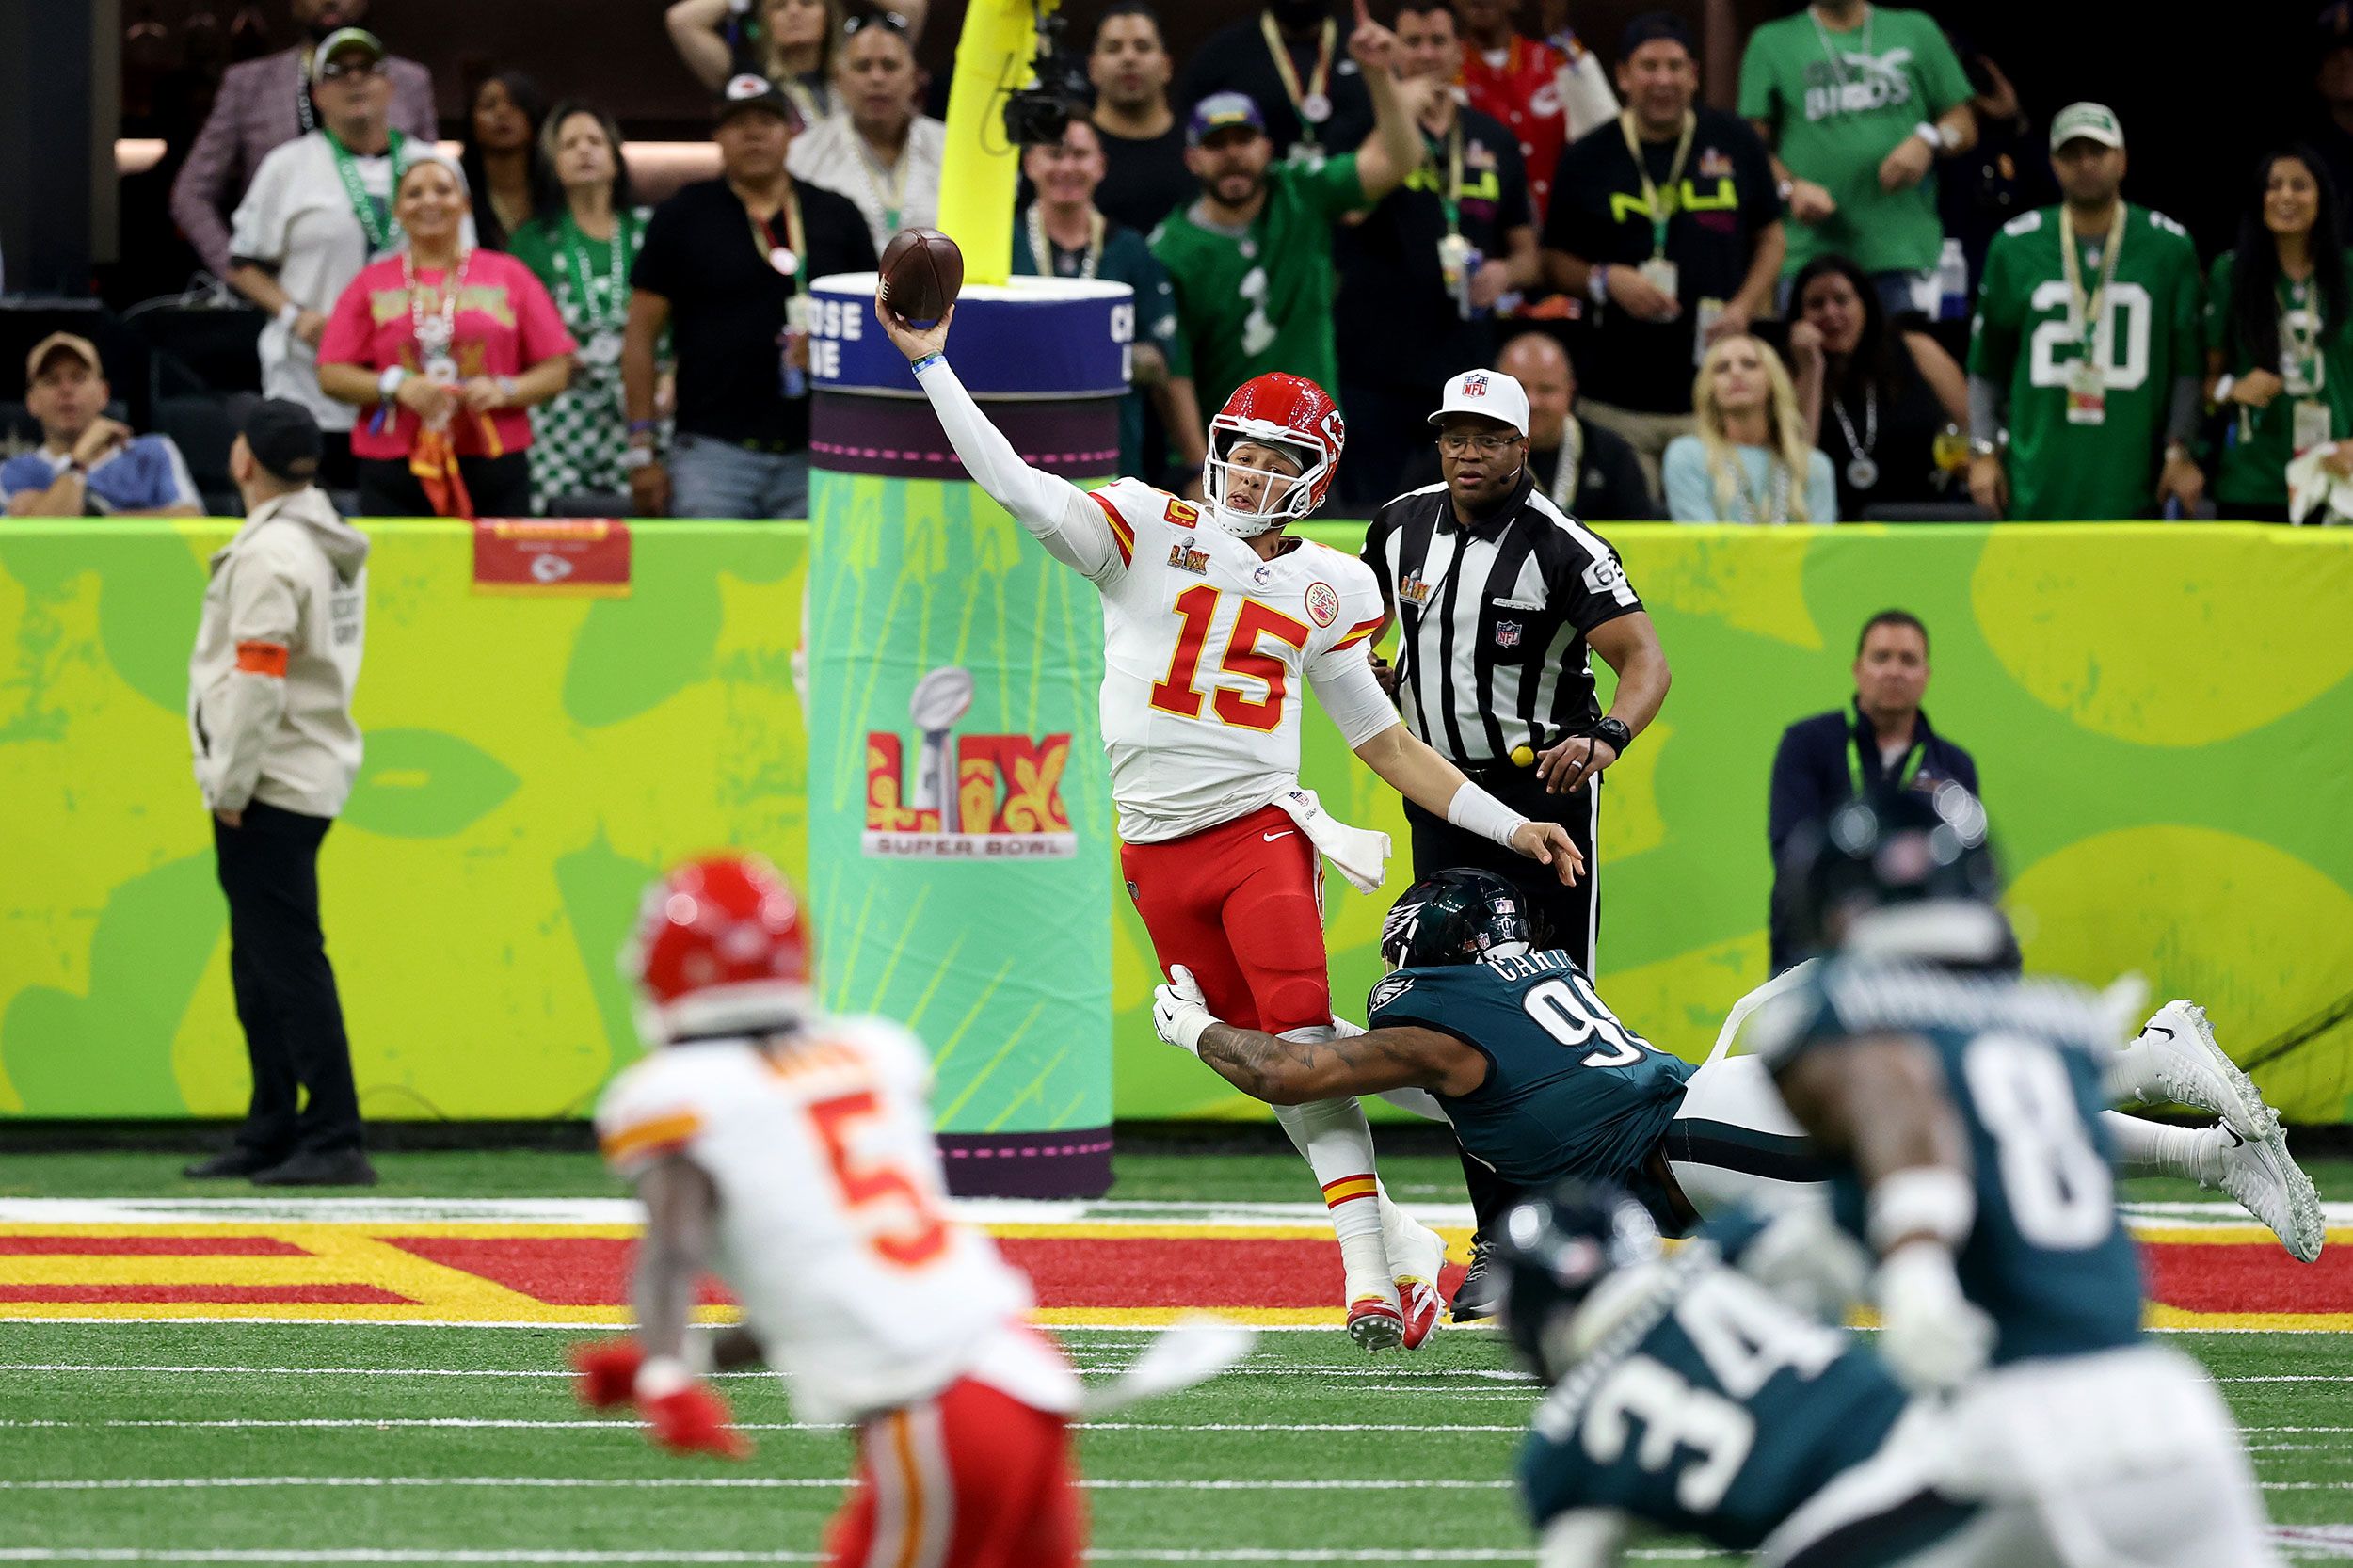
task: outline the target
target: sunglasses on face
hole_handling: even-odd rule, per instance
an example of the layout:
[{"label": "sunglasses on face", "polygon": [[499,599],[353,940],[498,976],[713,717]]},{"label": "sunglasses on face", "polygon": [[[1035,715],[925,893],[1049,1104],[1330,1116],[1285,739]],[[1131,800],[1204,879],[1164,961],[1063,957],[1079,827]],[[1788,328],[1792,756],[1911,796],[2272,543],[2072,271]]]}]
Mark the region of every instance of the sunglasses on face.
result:
[{"label": "sunglasses on face", "polygon": [[348,78],[366,79],[380,76],[384,73],[382,63],[378,61],[340,62],[330,61],[321,67],[318,73],[320,81],[330,81]]},{"label": "sunglasses on face", "polygon": [[862,14],[850,17],[842,24],[842,38],[846,40],[870,27],[882,27],[904,38],[908,35],[908,24],[905,18],[895,12],[879,11],[870,14]]}]

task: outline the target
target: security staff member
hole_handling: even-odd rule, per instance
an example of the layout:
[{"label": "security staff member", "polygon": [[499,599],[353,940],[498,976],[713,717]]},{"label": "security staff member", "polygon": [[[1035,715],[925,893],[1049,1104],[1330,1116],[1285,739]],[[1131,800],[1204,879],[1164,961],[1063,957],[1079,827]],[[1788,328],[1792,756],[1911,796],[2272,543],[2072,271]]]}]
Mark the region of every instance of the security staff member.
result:
[{"label": "security staff member", "polygon": [[[1529,467],[1529,400],[1519,381],[1497,370],[1472,370],[1450,379],[1433,424],[1444,483],[1397,496],[1375,513],[1363,552],[1402,632],[1394,671],[1377,663],[1410,730],[1518,812],[1565,827],[1589,869],[1573,887],[1542,886],[1497,855],[1494,846],[1406,802],[1417,880],[1464,865],[1501,873],[1523,891],[1536,947],[1563,949],[1590,974],[1595,956],[1598,799],[1601,776],[1657,713],[1671,679],[1656,632],[1613,549],[1561,510],[1535,484]],[[1465,1151],[1464,1178],[1479,1222],[1470,1270],[1456,1291],[1451,1316],[1459,1323],[1492,1315],[1497,1280],[1486,1268],[1490,1224],[1522,1194]],[[1619,678],[1609,712],[1600,712],[1587,649],[1598,651]]]},{"label": "security staff member", "polygon": [[[1376,512],[1363,552],[1402,632],[1395,670],[1385,672],[1409,729],[1516,810],[1564,825],[1585,857],[1589,872],[1571,888],[1528,876],[1488,843],[1407,804],[1417,878],[1456,866],[1477,866],[1502,873],[1527,893],[1539,946],[1563,948],[1591,972],[1597,927],[1595,834],[1600,777],[1656,715],[1669,687],[1670,672],[1653,625],[1612,548],[1537,489],[1528,466],[1529,404],[1520,382],[1496,370],[1473,370],[1449,380],[1434,424],[1443,483],[1398,496]],[[1598,708],[1588,647],[1615,670],[1619,684],[1608,715]]]},{"label": "security staff member", "polygon": [[1930,676],[1929,632],[1923,622],[1908,611],[1889,608],[1872,616],[1861,630],[1852,672],[1856,687],[1849,708],[1817,714],[1786,728],[1772,763],[1768,840],[1777,869],[1769,919],[1771,969],[1776,975],[1808,956],[1792,900],[1795,895],[1781,874],[1785,857],[1800,826],[1824,821],[1842,804],[1892,788],[1929,790],[1942,781],[1957,782],[1977,796],[1978,776],[1970,752],[1932,728],[1922,705]]}]

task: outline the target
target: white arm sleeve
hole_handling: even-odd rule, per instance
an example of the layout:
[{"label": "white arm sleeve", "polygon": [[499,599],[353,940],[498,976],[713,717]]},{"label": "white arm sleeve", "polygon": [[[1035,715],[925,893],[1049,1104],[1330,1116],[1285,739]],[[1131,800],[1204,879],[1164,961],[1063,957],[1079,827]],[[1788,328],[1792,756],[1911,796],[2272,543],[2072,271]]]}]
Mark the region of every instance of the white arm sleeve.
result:
[{"label": "white arm sleeve", "polygon": [[1623,1549],[1631,1531],[1628,1517],[1615,1508],[1581,1508],[1558,1516],[1545,1527],[1539,1551],[1539,1568],[1614,1568],[1622,1560]]},{"label": "white arm sleeve", "polygon": [[1339,728],[1352,750],[1401,721],[1397,708],[1375,678],[1363,644],[1321,656],[1306,664],[1306,672],[1311,689],[1327,714]]},{"label": "white arm sleeve", "polygon": [[1096,581],[1122,563],[1108,520],[1101,508],[1074,484],[1029,466],[974,402],[944,358],[937,358],[922,369],[917,376],[969,476],[1036,537],[1054,557]]}]

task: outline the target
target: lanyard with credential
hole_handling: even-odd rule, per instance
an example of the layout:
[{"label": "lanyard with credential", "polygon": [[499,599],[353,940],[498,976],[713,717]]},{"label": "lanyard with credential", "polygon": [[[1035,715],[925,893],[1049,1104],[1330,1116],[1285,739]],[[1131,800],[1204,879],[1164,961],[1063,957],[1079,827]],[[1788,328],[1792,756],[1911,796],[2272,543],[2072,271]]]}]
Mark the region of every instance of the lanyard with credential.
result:
[{"label": "lanyard with credential", "polygon": [[1651,179],[1641,142],[1636,134],[1634,112],[1629,109],[1620,115],[1620,128],[1641,187],[1641,194],[1652,221],[1655,259],[1665,255],[1669,225],[1677,204],[1683,172],[1695,136],[1696,113],[1686,111],[1680,138],[1668,172],[1664,192]]},{"label": "lanyard with credential", "polygon": [[[1909,788],[1919,772],[1925,755],[1925,737],[1915,739],[1898,768],[1893,785],[1894,790],[1901,791]],[[1858,731],[1852,735],[1847,758],[1853,795],[1857,799],[1863,799],[1865,792],[1864,776],[1861,757],[1864,736]]]},{"label": "lanyard with credential", "polygon": [[767,219],[747,216],[757,248],[765,263],[779,274],[793,278],[801,292],[806,292],[808,271],[808,261],[797,192],[789,188],[779,210],[785,220],[785,242],[778,244]]},{"label": "lanyard with credential", "polygon": [[2071,208],[2061,202],[2059,224],[2063,274],[2068,289],[2072,326],[2089,351],[2094,341],[2110,285],[2116,276],[2126,230],[2126,208],[2119,201],[2105,242],[2105,252],[2098,282],[2087,296],[2084,288]]},{"label": "lanyard with credential", "polygon": [[[356,158],[330,128],[322,131],[330,149],[336,170],[352,210],[368,239],[372,257],[391,250],[399,232],[399,225],[387,209],[380,209],[359,176]],[[389,157],[391,167],[397,172],[402,167],[401,152],[406,138],[403,132],[393,128],[389,134]]]},{"label": "lanyard with credential", "polygon": [[1305,89],[1271,10],[1260,12],[1261,30],[1279,78],[1293,109],[1303,125],[1303,140],[1320,142],[1320,126],[1331,117],[1332,107],[1327,89],[1337,40],[1337,23],[1327,17],[1319,35],[1317,62]]},{"label": "lanyard with credential", "polygon": [[[1457,111],[1448,138],[1446,176],[1438,191],[1445,224],[1449,236],[1460,235],[1460,207],[1463,185],[1465,136],[1461,114]],[[1435,150],[1426,130],[1423,134],[1426,156],[1434,168]]]}]

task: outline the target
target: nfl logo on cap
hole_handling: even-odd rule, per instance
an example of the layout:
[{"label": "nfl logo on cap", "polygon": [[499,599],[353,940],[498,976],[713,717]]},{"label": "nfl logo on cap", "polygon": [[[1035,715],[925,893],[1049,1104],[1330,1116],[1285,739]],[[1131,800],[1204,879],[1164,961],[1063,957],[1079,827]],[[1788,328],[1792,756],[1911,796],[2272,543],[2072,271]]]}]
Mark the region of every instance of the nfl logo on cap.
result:
[{"label": "nfl logo on cap", "polygon": [[1487,378],[1483,374],[1472,373],[1464,376],[1462,383],[1462,393],[1467,397],[1483,397],[1487,392]]}]

